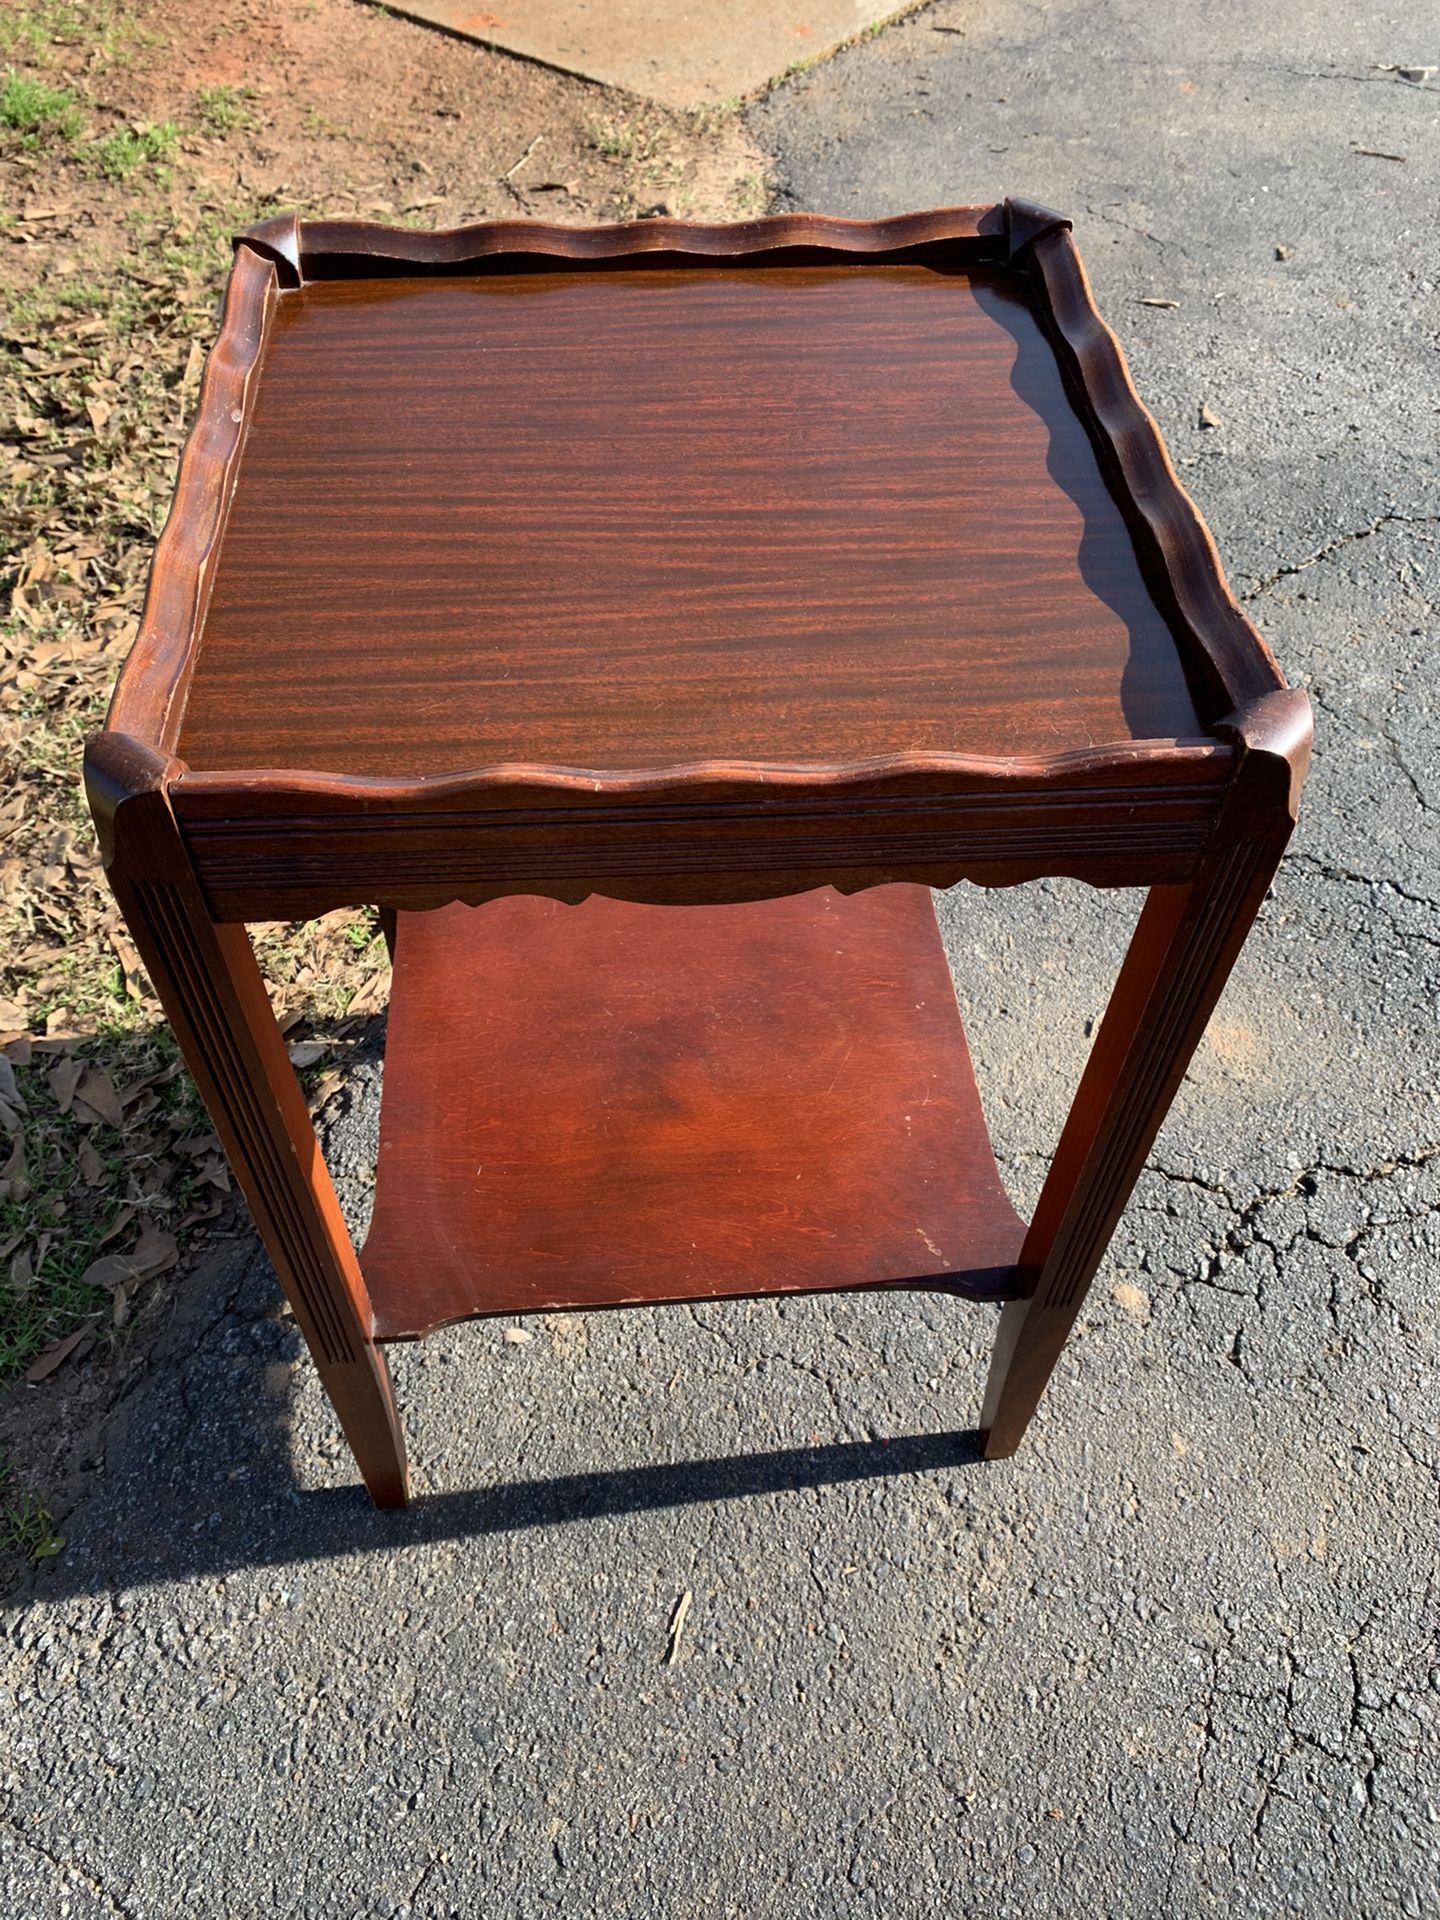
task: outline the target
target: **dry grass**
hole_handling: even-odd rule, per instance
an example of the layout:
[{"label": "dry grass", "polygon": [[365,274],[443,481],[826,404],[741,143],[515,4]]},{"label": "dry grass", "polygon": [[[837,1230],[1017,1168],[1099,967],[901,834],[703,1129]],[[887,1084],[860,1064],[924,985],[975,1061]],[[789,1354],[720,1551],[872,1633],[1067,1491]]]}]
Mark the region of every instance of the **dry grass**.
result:
[{"label": "dry grass", "polygon": [[[442,225],[515,212],[553,219],[619,218],[660,204],[706,217],[759,210],[764,184],[735,118],[670,116],[338,0],[279,10],[233,0],[13,0],[0,10],[0,875],[0,1384],[29,1375],[43,1394],[112,1358],[117,1382],[180,1270],[231,1213],[228,1173],[101,874],[78,775],[84,738],[101,723],[114,677],[136,632],[151,552],[164,518],[216,315],[232,231],[283,207]],[[372,915],[342,912],[310,925],[257,929],[257,949],[314,1106],[333,1093],[346,1046],[384,1002],[388,967]],[[0,1470],[0,1562],[47,1552],[55,1530],[21,1460]],[[0,1408],[0,1445],[16,1450],[15,1398]]]}]

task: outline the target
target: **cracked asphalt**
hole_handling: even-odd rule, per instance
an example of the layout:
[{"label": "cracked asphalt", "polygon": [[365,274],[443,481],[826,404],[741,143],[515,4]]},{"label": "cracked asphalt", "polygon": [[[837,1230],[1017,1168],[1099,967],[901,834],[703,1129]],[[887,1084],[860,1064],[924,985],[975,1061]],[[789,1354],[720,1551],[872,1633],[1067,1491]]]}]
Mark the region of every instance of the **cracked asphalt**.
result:
[{"label": "cracked asphalt", "polygon": [[[263,1262],[247,1239],[191,1287],[151,1371],[121,1407],[63,1557],[10,1604],[5,1645],[0,1907],[21,1916],[537,1914],[908,1915],[1428,1915],[1440,1910],[1440,1719],[1435,1004],[1440,976],[1436,729],[1437,89],[1378,69],[1428,57],[1400,9],[1204,8],[999,3],[928,9],[775,92],[749,115],[791,204],[860,215],[1020,191],[1071,213],[1099,295],[1254,617],[1317,704],[1318,748],[1299,833],[1027,1444],[1013,1462],[979,1464],[974,1441],[989,1314],[938,1298],[845,1299],[537,1319],[510,1345],[498,1325],[456,1329],[397,1357],[422,1499],[400,1519],[369,1511]],[[1007,1179],[1030,1201],[1136,904],[1059,884],[945,897],[941,914]],[[374,1065],[359,1072],[330,1140],[347,1208],[364,1217],[379,1084]],[[676,1662],[665,1661],[672,1609],[693,1594]]]}]

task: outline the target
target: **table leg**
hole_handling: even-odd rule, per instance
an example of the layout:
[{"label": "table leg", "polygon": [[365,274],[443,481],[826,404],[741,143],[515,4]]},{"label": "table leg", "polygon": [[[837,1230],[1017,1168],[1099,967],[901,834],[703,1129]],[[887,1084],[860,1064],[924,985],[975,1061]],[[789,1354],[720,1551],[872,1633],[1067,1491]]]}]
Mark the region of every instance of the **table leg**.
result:
[{"label": "table leg", "polygon": [[381,907],[378,911],[379,924],[387,947],[387,952],[392,965],[395,959],[397,926],[397,913],[395,909]]},{"label": "table leg", "polygon": [[1197,875],[1188,884],[1153,889],[1142,912],[1050,1169],[1019,1263],[1028,1294],[1003,1308],[981,1418],[987,1458],[1014,1453],[1028,1426],[1169,1106],[1267,890],[1293,825],[1295,803],[1309,745],[1309,706],[1302,693],[1268,695],[1236,731],[1243,751],[1230,794]]},{"label": "table leg", "polygon": [[[384,1355],[372,1340],[370,1300],[245,928],[212,921],[162,790],[151,788],[121,797],[101,826],[110,878],[122,911],[255,1220],[372,1497],[380,1507],[404,1507],[409,1499],[405,1452]],[[111,796],[96,792],[98,774],[88,769],[98,820]]]}]

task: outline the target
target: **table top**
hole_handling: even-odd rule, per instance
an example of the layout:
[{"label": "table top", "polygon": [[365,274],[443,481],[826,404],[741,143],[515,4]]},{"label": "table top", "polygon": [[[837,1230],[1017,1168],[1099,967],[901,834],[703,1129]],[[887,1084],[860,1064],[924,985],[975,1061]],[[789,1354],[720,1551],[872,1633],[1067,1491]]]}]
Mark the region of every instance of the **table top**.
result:
[{"label": "table top", "polygon": [[725,227],[658,220],[587,229],[516,220],[439,233],[280,218],[242,236],[136,642],[101,733],[86,746],[86,783],[108,863],[125,800],[162,789],[210,911],[224,920],[285,919],[376,900],[400,911],[523,893],[695,904],[906,882],[1005,884],[1056,872],[1108,887],[1184,883],[1196,869],[1250,745],[1298,735],[1298,701],[1225,583],[1213,545],[1095,307],[1066,220],[1014,200],[866,223],[795,214]]},{"label": "table top", "polygon": [[1051,349],[1013,276],[997,268],[850,265],[330,281],[301,289],[276,315],[221,547],[179,750],[196,767],[286,766],[393,775],[532,761],[594,769],[679,765],[720,754],[762,761],[833,761],[915,751],[1045,753],[1116,740],[1202,734],[1180,657]]},{"label": "table top", "polygon": [[665,221],[578,231],[514,222],[434,237],[345,224],[273,223],[239,244],[227,308],[138,643],[110,722],[203,775],[262,769],[415,782],[513,766],[616,775],[721,763],[834,771],[911,760],[1048,760],[1147,743],[1204,742],[1231,707],[1284,683],[1223,584],[1212,548],[1093,308],[1064,221],[1014,203],[869,224],[801,217],[708,230]]}]

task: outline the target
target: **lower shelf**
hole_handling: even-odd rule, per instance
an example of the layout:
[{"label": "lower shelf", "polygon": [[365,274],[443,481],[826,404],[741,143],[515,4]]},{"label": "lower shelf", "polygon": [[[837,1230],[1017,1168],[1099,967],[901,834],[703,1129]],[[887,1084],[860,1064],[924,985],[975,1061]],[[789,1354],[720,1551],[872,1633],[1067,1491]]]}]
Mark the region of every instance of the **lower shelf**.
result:
[{"label": "lower shelf", "polygon": [[592,899],[575,908],[527,897],[398,917],[373,1221],[361,1258],[381,1340],[411,1339],[445,1322],[488,1314],[908,1285],[990,1297],[1009,1291],[1024,1230],[999,1181],[929,892],[898,884],[844,898],[829,890],[755,905],[667,908]]}]

